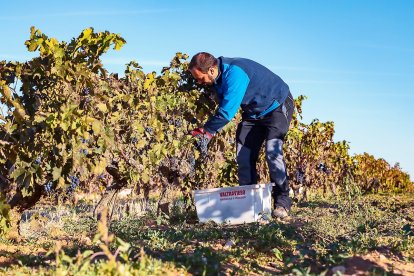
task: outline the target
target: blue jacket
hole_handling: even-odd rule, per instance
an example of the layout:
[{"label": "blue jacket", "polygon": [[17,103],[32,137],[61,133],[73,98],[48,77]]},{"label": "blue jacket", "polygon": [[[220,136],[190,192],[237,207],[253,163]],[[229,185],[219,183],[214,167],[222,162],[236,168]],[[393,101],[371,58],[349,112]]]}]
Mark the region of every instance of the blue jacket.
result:
[{"label": "blue jacket", "polygon": [[204,127],[208,131],[213,134],[222,129],[227,123],[233,119],[240,106],[243,112],[243,118],[255,118],[260,117],[274,110],[285,101],[289,92],[289,87],[281,78],[262,65],[249,59],[218,57],[218,64],[219,74],[215,81],[214,87],[217,93],[219,104],[216,114],[210,117]]}]

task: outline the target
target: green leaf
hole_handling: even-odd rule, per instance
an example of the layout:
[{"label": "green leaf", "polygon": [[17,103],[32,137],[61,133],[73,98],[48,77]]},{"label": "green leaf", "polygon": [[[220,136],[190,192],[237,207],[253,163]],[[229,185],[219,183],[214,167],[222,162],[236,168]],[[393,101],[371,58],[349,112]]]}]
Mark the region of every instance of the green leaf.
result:
[{"label": "green leaf", "polygon": [[283,261],[283,253],[277,248],[275,248],[271,251],[273,252],[276,259],[280,261]]}]

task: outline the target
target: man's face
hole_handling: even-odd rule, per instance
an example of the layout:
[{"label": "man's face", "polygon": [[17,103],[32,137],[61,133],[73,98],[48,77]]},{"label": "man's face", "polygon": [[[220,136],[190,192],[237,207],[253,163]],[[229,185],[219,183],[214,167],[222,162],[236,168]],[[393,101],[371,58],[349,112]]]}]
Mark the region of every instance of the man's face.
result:
[{"label": "man's face", "polygon": [[214,74],[214,70],[215,69],[211,68],[206,72],[208,73],[203,73],[203,72],[195,68],[191,70],[189,70],[198,83],[204,85],[211,85],[214,83],[214,79],[213,74]]}]

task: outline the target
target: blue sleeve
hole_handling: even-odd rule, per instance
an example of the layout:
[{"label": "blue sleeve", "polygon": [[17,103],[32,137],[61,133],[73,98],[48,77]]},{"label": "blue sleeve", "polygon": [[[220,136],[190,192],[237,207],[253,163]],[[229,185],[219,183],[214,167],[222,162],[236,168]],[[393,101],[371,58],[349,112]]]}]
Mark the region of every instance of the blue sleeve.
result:
[{"label": "blue sleeve", "polygon": [[229,122],[233,119],[237,112],[240,106],[248,86],[250,80],[246,73],[239,67],[232,65],[229,69],[223,76],[223,97],[219,104],[216,114],[209,118],[207,122],[204,126],[205,130],[213,134],[214,134],[220,130]]}]

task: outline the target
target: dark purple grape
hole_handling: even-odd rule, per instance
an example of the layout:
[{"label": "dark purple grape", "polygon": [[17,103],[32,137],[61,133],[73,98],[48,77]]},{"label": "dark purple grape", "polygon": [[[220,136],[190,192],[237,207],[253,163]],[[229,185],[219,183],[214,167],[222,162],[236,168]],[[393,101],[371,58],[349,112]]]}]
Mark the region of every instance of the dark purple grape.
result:
[{"label": "dark purple grape", "polygon": [[319,171],[323,171],[325,168],[325,167],[324,163],[319,163],[317,166],[317,170]]},{"label": "dark purple grape", "polygon": [[90,93],[90,89],[88,88],[84,88],[82,91],[83,95],[89,95]]},{"label": "dark purple grape", "polygon": [[195,171],[196,161],[194,157],[195,156],[190,156],[189,160],[187,161],[189,161],[190,169],[190,174],[193,174]]},{"label": "dark purple grape", "polygon": [[199,135],[195,136],[197,137],[196,143],[196,147],[202,154],[207,155],[208,155],[208,147],[209,139],[204,135]]},{"label": "dark purple grape", "polygon": [[78,186],[80,182],[79,178],[73,175],[69,176],[70,181],[70,185],[67,189],[66,192],[69,194],[73,193]]},{"label": "dark purple grape", "polygon": [[53,187],[52,186],[53,183],[50,181],[44,185],[44,190],[48,196],[49,195],[53,192],[52,191]]},{"label": "dark purple grape", "polygon": [[296,178],[297,182],[302,183],[303,183],[304,177],[304,172],[302,170],[298,169],[296,172]]},{"label": "dark purple grape", "polygon": [[41,163],[41,157],[37,157],[36,161],[35,159],[35,164],[40,165]]},{"label": "dark purple grape", "polygon": [[145,130],[147,133],[152,134],[153,133],[153,129],[150,127],[146,127]]},{"label": "dark purple grape", "polygon": [[321,163],[319,165],[318,163],[317,170],[320,171],[321,171],[328,175],[332,172],[331,171],[326,165],[327,164]]},{"label": "dark purple grape", "polygon": [[177,158],[173,157],[170,160],[170,164],[171,170],[178,170],[179,168],[179,162]]}]

